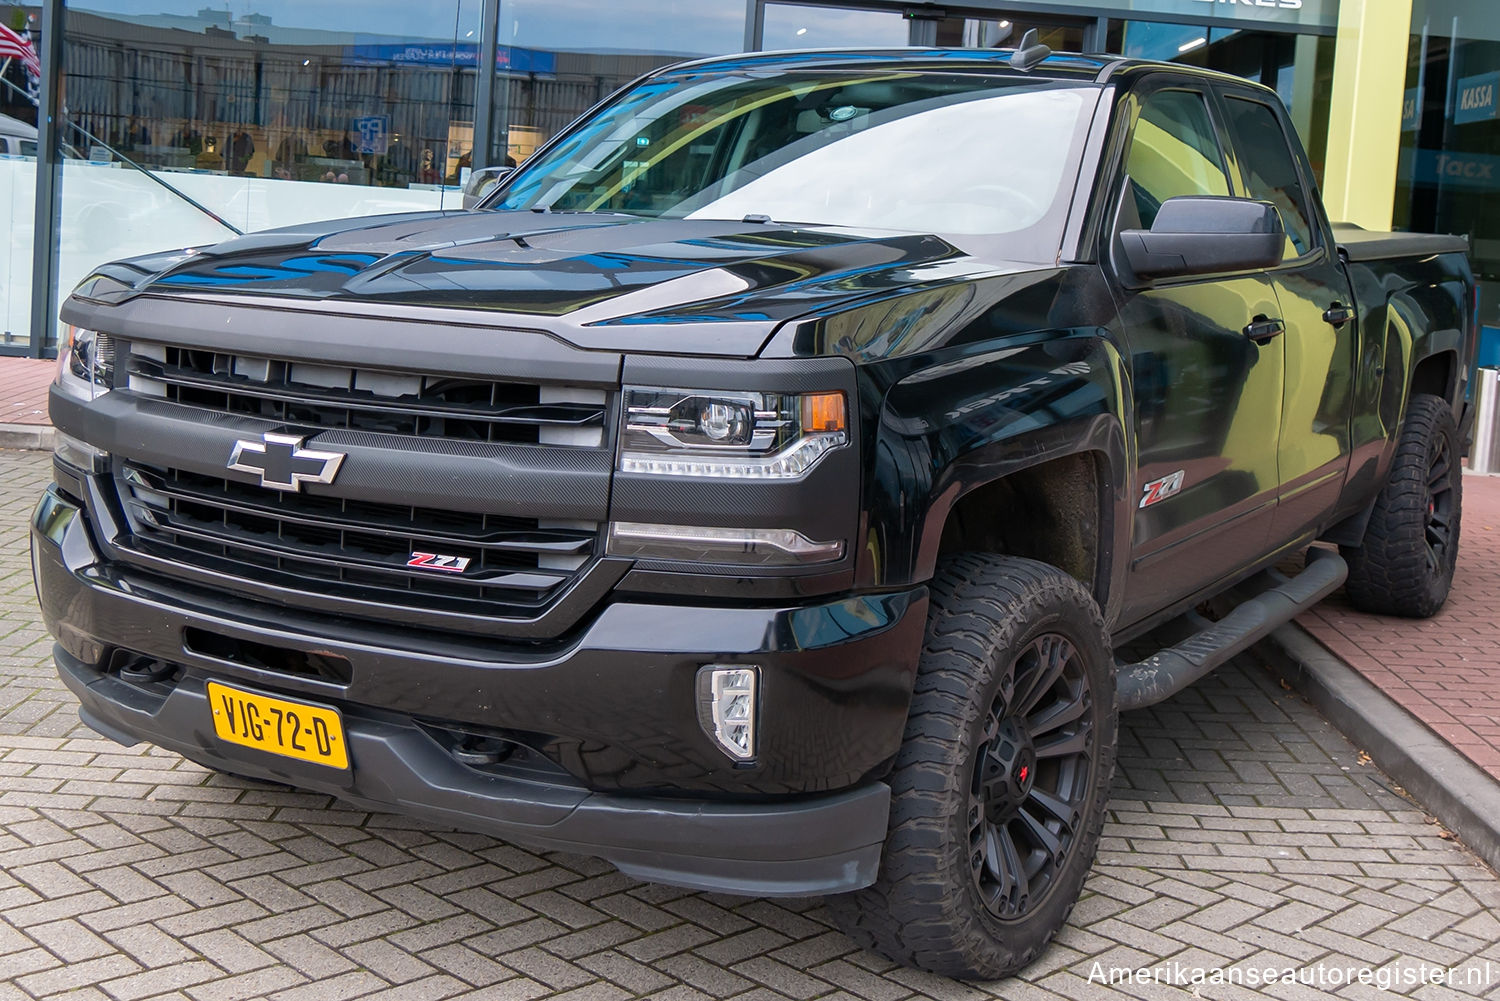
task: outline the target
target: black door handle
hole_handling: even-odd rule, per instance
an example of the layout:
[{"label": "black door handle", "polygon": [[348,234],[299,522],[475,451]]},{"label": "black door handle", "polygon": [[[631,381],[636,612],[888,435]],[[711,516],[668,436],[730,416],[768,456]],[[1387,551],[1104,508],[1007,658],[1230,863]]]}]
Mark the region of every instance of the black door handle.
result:
[{"label": "black door handle", "polygon": [[1323,314],[1323,319],[1336,328],[1353,319],[1355,311],[1335,300]]},{"label": "black door handle", "polygon": [[1258,344],[1265,343],[1285,331],[1284,323],[1279,319],[1272,319],[1262,316],[1258,316],[1242,330],[1245,337]]}]

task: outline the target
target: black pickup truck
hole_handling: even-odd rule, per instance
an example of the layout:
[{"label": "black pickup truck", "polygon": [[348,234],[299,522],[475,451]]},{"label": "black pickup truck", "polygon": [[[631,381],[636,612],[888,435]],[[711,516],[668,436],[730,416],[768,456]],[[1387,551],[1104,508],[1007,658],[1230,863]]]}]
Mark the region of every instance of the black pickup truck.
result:
[{"label": "black pickup truck", "polygon": [[902,962],[965,978],[1006,975],[1032,960],[1066,919],[1094,857],[1115,762],[1117,711],[1165,699],[1341,584],[1361,608],[1426,617],[1445,601],[1459,544],[1461,427],[1476,338],[1475,286],[1461,238],[1376,234],[1330,224],[1284,109],[1270,90],[1209,71],[1030,48],[1013,51],[902,50],[747,54],[660,69],[605,101],[496,185],[476,209],[318,223],[98,268],[61,307],[69,338],[51,397],[57,476],[33,517],[34,574],[58,667],[89,727],[122,742],[150,741],[202,764],[533,845],[595,855],[642,879],[742,894],[825,895],[854,939]]}]

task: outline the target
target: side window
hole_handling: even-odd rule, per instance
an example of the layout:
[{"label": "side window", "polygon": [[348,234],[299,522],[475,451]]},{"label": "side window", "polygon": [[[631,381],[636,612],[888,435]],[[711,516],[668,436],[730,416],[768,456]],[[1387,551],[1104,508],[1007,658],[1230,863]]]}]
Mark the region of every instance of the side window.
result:
[{"label": "side window", "polygon": [[1203,95],[1186,91],[1165,90],[1153,94],[1146,99],[1135,125],[1125,163],[1126,172],[1133,182],[1136,205],[1142,228],[1150,228],[1162,203],[1170,197],[1188,195],[1226,196],[1230,193],[1221,153]]},{"label": "side window", "polygon": [[1302,256],[1314,247],[1314,231],[1308,206],[1308,198],[1288,146],[1288,140],[1274,111],[1267,105],[1256,101],[1230,96],[1226,101],[1229,126],[1248,197],[1273,203],[1280,211],[1290,244],[1288,257]]}]

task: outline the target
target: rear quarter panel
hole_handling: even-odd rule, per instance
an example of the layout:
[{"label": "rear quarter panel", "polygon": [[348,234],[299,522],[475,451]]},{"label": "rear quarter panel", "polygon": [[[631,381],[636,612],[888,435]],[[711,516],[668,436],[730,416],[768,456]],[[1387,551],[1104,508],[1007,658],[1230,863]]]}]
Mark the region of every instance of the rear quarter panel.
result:
[{"label": "rear quarter panel", "polygon": [[1443,357],[1449,374],[1443,395],[1461,418],[1476,355],[1477,330],[1474,309],[1474,278],[1465,255],[1448,253],[1419,258],[1348,262],[1346,267],[1359,313],[1360,333],[1355,375],[1350,472],[1341,505],[1348,510],[1365,507],[1387,474],[1411,391],[1413,373],[1425,360]]}]

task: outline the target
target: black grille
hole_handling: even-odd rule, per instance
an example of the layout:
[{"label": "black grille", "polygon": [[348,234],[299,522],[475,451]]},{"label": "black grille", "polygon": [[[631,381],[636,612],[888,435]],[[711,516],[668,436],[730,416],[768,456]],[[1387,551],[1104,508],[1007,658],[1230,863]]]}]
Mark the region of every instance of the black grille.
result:
[{"label": "black grille", "polygon": [[130,389],[192,407],[322,429],[341,429],[478,442],[537,443],[597,447],[602,444],[606,406],[603,392],[573,389],[547,392],[537,384],[311,364],[171,346],[133,344],[127,373]]},{"label": "black grille", "polygon": [[[277,492],[200,474],[124,463],[117,473],[118,490],[132,530],[123,543],[148,555],[283,587],[362,601],[433,608],[473,615],[534,616],[555,598],[595,555],[598,527],[546,528],[534,520]],[[410,566],[418,554],[453,558],[429,563],[468,561],[461,572]]]}]

